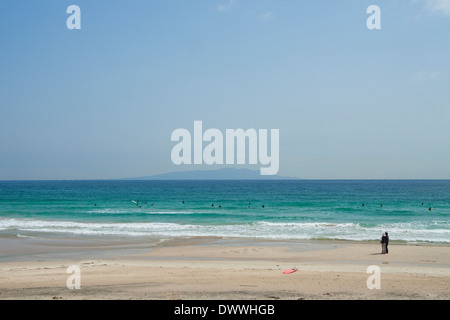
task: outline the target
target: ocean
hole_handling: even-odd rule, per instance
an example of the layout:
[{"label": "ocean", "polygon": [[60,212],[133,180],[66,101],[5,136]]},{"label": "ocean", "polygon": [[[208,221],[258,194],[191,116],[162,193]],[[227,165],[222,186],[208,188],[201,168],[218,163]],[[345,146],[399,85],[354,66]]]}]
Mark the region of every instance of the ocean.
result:
[{"label": "ocean", "polygon": [[450,180],[314,180],[184,181],[0,181],[0,237],[7,238],[19,237],[64,239],[87,238],[123,239],[128,238],[161,241],[174,238],[193,237],[215,237],[284,240],[334,239],[356,241],[379,240],[383,232],[389,232],[390,240],[411,243],[450,244]]}]

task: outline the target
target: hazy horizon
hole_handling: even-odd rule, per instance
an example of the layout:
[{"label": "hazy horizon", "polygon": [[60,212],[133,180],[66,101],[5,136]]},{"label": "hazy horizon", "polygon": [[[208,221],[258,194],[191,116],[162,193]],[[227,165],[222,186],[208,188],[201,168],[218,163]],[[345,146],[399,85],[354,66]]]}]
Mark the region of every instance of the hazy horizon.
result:
[{"label": "hazy horizon", "polygon": [[[254,170],[243,168],[242,169],[236,168],[224,168],[220,169],[192,170],[166,172],[153,175],[129,177],[96,179],[0,179],[0,181],[77,181],[135,181],[158,180],[162,181],[177,180],[181,181],[198,180],[216,180],[220,181],[225,180],[265,180],[269,181],[274,180],[285,180],[287,181],[292,180],[319,181],[323,180],[334,181],[332,180],[341,181],[364,180],[368,181],[372,180],[376,181],[387,180],[385,181],[406,180],[416,181],[425,180],[441,180],[445,181],[450,179],[438,179],[440,178],[432,179],[381,179],[382,178],[377,179],[355,178],[352,179],[340,178],[331,179],[327,178],[306,178],[291,176],[282,176],[278,175],[270,176],[263,176],[259,175],[259,170]],[[255,179],[251,178],[231,178],[227,177],[221,178],[186,178],[188,179],[182,178],[178,179],[172,178],[163,178],[165,176],[188,173],[201,173],[218,171],[222,171],[223,169],[236,170],[236,171],[247,170],[259,176]]]}]

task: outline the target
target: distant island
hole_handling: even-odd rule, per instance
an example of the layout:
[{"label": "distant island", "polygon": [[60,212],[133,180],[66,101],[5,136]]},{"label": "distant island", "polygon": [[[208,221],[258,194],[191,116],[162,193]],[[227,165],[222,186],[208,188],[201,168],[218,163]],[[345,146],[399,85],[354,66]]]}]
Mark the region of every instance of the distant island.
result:
[{"label": "distant island", "polygon": [[244,168],[243,169],[229,168],[222,168],[224,169],[210,170],[202,170],[180,171],[141,177],[125,178],[121,180],[264,180],[299,179],[294,177],[286,177],[275,175],[261,175],[259,170],[252,170]]}]

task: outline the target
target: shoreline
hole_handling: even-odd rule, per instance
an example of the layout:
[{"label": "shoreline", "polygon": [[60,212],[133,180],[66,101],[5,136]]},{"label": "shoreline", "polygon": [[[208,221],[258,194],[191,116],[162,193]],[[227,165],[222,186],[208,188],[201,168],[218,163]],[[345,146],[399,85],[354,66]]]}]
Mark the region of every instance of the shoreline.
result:
[{"label": "shoreline", "polygon": [[[381,254],[379,242],[321,240],[299,241],[277,241],[256,239],[235,239],[216,237],[194,237],[181,239],[172,239],[156,243],[103,239],[89,239],[42,241],[20,238],[20,244],[0,239],[2,258],[0,256],[0,299],[144,299],[161,300],[184,299],[192,300],[203,299],[233,300],[242,299],[258,300],[279,299],[450,299],[450,246],[389,244],[389,254]],[[80,267],[81,289],[68,290],[66,283],[69,276],[66,269],[73,264]],[[381,271],[381,290],[371,290],[367,288],[367,280],[370,275],[367,271],[368,266],[378,266]],[[28,254],[28,259],[4,258],[7,244],[11,253]],[[297,267],[298,271],[285,276],[283,270]]]},{"label": "shoreline", "polygon": [[[330,247],[356,245],[370,245],[377,249],[380,245],[378,240],[319,239],[274,239],[243,237],[203,236],[183,236],[158,239],[141,237],[117,237],[113,236],[95,237],[73,237],[69,238],[55,237],[30,237],[32,236],[0,236],[0,262],[33,261],[57,258],[71,253],[76,258],[82,259],[86,255],[91,253],[110,258],[132,252],[147,251],[165,247],[188,246],[196,245],[201,246],[278,246],[295,247],[305,252],[323,247]],[[441,242],[411,242],[400,240],[391,240],[389,246],[446,247],[450,248],[450,244]]]}]

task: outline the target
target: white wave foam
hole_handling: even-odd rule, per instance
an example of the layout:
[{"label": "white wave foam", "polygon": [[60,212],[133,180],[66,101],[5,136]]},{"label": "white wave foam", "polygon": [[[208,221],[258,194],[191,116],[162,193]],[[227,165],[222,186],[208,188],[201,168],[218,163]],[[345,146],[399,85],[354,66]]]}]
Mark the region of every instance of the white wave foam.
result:
[{"label": "white wave foam", "polygon": [[195,212],[189,211],[147,211],[146,214],[178,214],[196,214]]},{"label": "white wave foam", "polygon": [[[108,209],[97,209],[86,211],[86,213],[91,214],[108,214],[112,215],[119,214],[134,214],[137,212],[133,210],[110,209],[106,208]],[[150,214],[194,214],[197,212],[189,211],[152,211],[148,210],[144,211],[144,209],[139,209],[143,211],[136,211],[141,213]]]},{"label": "white wave foam", "polygon": [[87,211],[86,212],[86,213],[103,214],[127,214],[131,213],[131,210],[115,209],[105,208],[107,209],[95,209]]},{"label": "white wave foam", "polygon": [[18,234],[16,236],[19,238],[25,238],[36,239],[38,238],[30,236]]},{"label": "white wave foam", "polygon": [[372,226],[364,226],[357,223],[343,223],[309,222],[302,223],[288,222],[260,222],[244,224],[212,225],[203,225],[168,223],[141,222],[131,223],[110,223],[88,222],[56,221],[49,221],[26,219],[2,219],[0,223],[0,230],[15,230],[22,235],[27,232],[40,233],[50,233],[94,236],[98,235],[139,236],[173,237],[202,236],[244,237],[268,239],[296,239],[300,240],[315,239],[367,240],[378,240],[383,232],[389,232],[391,240],[438,242],[450,243],[450,228],[448,222],[436,223],[429,223],[417,222],[384,224]]}]

